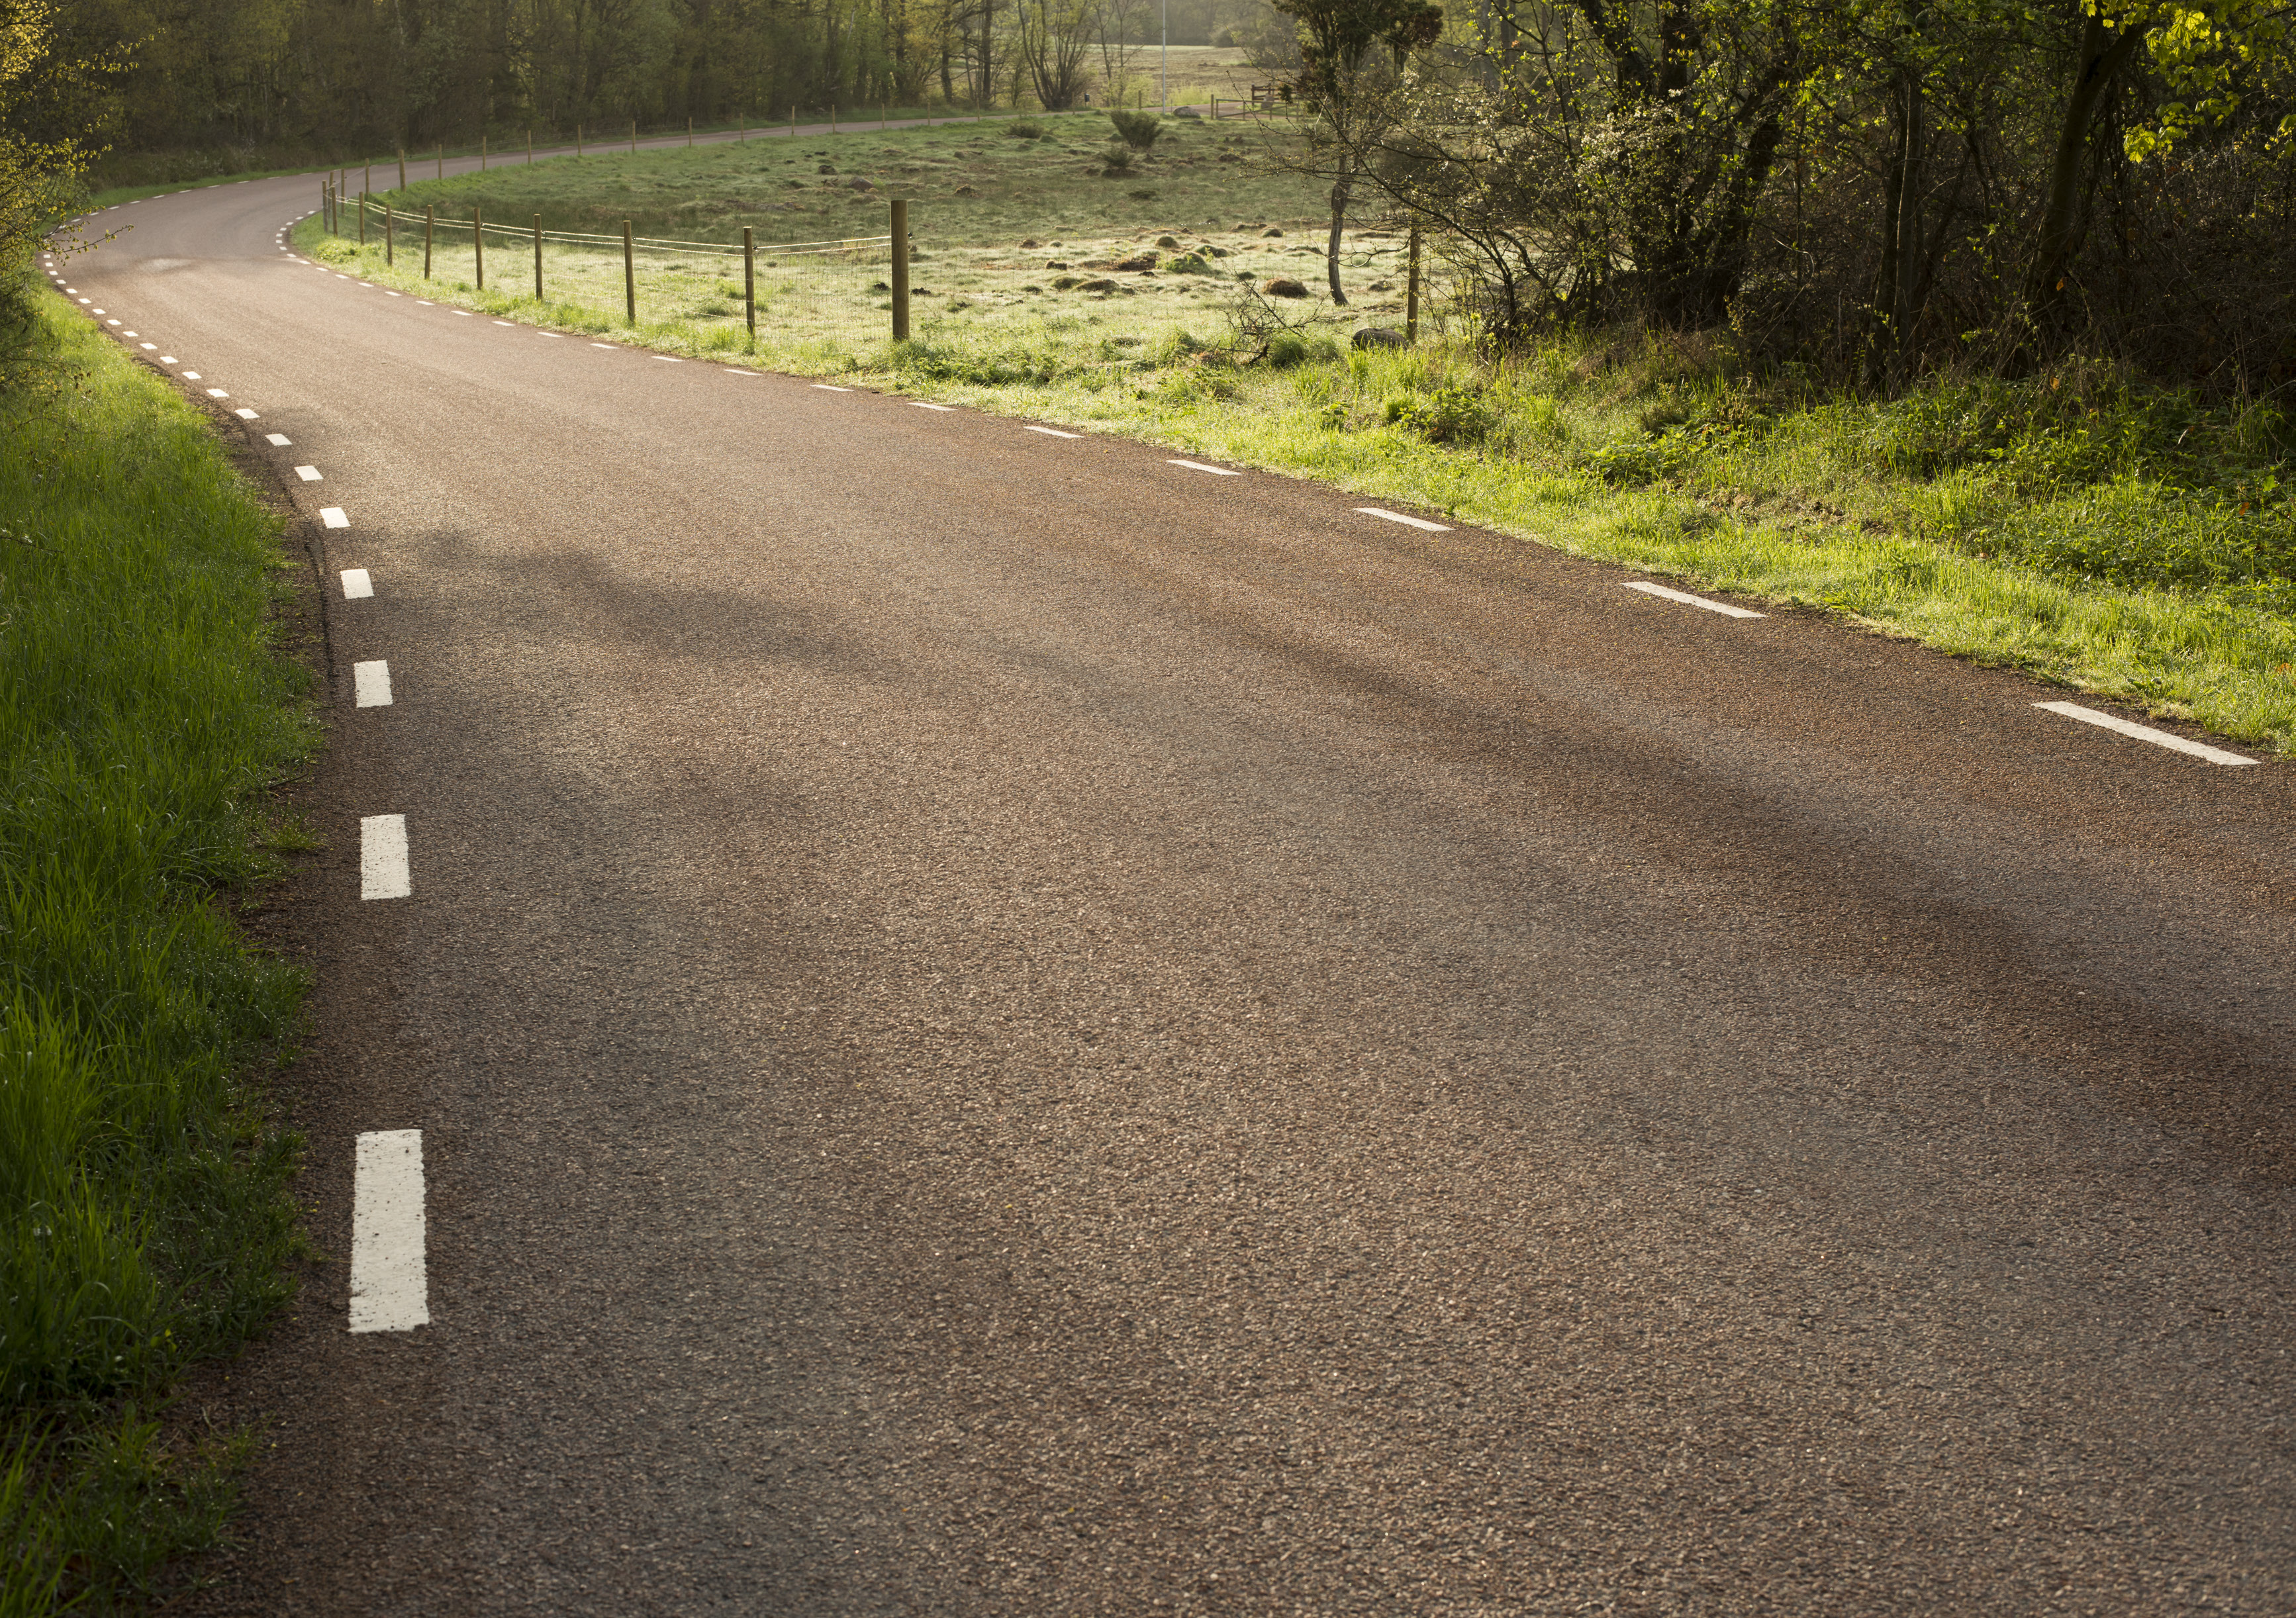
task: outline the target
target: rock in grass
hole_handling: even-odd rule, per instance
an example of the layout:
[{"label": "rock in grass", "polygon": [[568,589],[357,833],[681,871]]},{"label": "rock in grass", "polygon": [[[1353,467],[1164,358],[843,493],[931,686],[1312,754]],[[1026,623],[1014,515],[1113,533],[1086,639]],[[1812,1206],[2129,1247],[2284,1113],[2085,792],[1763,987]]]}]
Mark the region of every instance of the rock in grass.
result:
[{"label": "rock in grass", "polygon": [[955,190],[954,194],[960,197],[967,197],[975,196],[979,194],[975,188],[968,185],[960,185]]},{"label": "rock in grass", "polygon": [[1401,348],[1408,346],[1409,340],[1404,333],[1391,328],[1368,327],[1356,331],[1351,340],[1353,347],[1357,349],[1368,349],[1377,348]]},{"label": "rock in grass", "polygon": [[1063,275],[1054,279],[1052,283],[1055,291],[1064,291],[1072,290],[1082,284],[1082,278],[1073,275]]},{"label": "rock in grass", "polygon": [[1106,276],[1080,282],[1077,290],[1093,293],[1111,293],[1119,291],[1119,283]]},{"label": "rock in grass", "polygon": [[1298,280],[1283,277],[1273,277],[1265,283],[1262,289],[1267,296],[1297,299],[1304,299],[1309,295],[1307,288]]},{"label": "rock in grass", "polygon": [[1156,246],[1162,249],[1176,250],[1181,245],[1177,238],[1168,234],[1156,238]]},{"label": "rock in grass", "polygon": [[1281,238],[1285,234],[1282,229],[1275,227],[1270,227],[1260,233],[1264,238]]},{"label": "rock in grass", "polygon": [[1123,272],[1141,272],[1152,271],[1158,264],[1158,256],[1153,253],[1144,253],[1115,262],[1108,267]]},{"label": "rock in grass", "polygon": [[1049,270],[1065,270],[1072,267],[1068,261],[1057,260],[1047,260],[1044,267]]},{"label": "rock in grass", "polygon": [[866,177],[854,177],[848,183],[852,190],[858,192],[865,192],[875,189],[874,183]]},{"label": "rock in grass", "polygon": [[1042,247],[1043,243],[1036,238],[1029,238],[1024,240],[1020,245],[1022,250],[1035,250]]}]

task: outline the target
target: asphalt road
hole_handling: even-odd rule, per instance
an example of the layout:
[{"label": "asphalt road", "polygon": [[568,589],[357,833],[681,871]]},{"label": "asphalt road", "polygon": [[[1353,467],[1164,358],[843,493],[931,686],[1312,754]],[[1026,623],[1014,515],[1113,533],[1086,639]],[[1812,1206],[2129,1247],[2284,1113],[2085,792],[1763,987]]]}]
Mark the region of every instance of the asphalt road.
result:
[{"label": "asphalt road", "polygon": [[[220,1409],[272,1423],[242,1533],[196,1610],[275,1614],[1401,1614],[2296,1611],[2292,1472],[2291,1080],[2296,1078],[2296,798],[2285,764],[2223,768],[2037,710],[2060,693],[1794,612],[1739,621],[1623,588],[1635,576],[1479,532],[1406,530],[1314,483],[1177,467],[1167,452],[463,318],[290,260],[273,238],[316,188],[296,178],[175,195],[102,218],[134,227],[68,275],[275,466],[310,522],[336,706],[311,810],[328,843],[287,918],[318,971],[314,1045],[292,1080],[319,1266],[296,1316],[234,1369]],[[428,1326],[346,1330],[355,1138],[419,1128],[427,1174]],[[361,900],[361,819],[405,816],[411,894]],[[388,661],[392,704],[353,706],[358,661]]]}]

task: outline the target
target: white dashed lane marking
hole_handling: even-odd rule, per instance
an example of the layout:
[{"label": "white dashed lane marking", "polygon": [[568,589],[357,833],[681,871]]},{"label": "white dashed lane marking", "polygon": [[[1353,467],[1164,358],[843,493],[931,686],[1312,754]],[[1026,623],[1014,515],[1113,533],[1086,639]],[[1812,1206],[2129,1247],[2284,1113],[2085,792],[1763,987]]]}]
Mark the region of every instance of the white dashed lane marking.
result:
[{"label": "white dashed lane marking", "polygon": [[428,1324],[425,1208],[422,1137],[419,1129],[363,1132],[357,1139],[348,1328],[353,1333],[410,1330]]},{"label": "white dashed lane marking", "polygon": [[359,708],[391,705],[393,701],[390,670],[386,661],[378,660],[357,662],[354,666],[355,705]]},{"label": "white dashed lane marking", "polygon": [[235,410],[234,414],[242,420],[251,421],[258,419],[258,413],[250,408],[242,407]]},{"label": "white dashed lane marking", "polygon": [[290,447],[292,441],[284,435],[276,433],[266,434],[267,441],[275,447]]},{"label": "white dashed lane marking", "polygon": [[1427,531],[1437,532],[1453,531],[1447,525],[1382,508],[1371,507],[1354,508],[1359,513]]},{"label": "white dashed lane marking", "polygon": [[365,900],[388,899],[410,896],[411,882],[406,821],[404,815],[383,815],[361,817],[361,898]]},{"label": "white dashed lane marking", "polygon": [[2168,732],[2128,721],[2103,712],[2066,702],[2055,701],[2034,703],[2036,708],[2228,768],[2256,766],[2257,760],[2197,743]]},{"label": "white dashed lane marking", "polygon": [[1767,616],[1760,612],[1711,600],[1648,581],[1628,582],[1624,587],[1653,596],[1699,608],[1739,620],[1760,619]]},{"label": "white dashed lane marking", "polygon": [[816,384],[811,385],[817,390],[842,392],[851,392],[852,389],[829,384]]},{"label": "white dashed lane marking", "polygon": [[1238,476],[1242,474],[1235,471],[1181,459],[1170,459],[1168,464],[1206,473],[1226,476]]},{"label": "white dashed lane marking", "polygon": [[1083,435],[1040,425],[1024,424],[1024,430],[1037,433],[1068,439],[1080,439]]},{"label": "white dashed lane marking", "polygon": [[320,510],[319,514],[324,525],[330,529],[344,529],[349,526],[348,520],[343,509],[339,507],[326,507]]},{"label": "white dashed lane marking", "polygon": [[370,571],[365,569],[352,569],[343,571],[340,576],[345,599],[360,599],[372,597],[374,593]]},{"label": "white dashed lane marking", "polygon": [[953,412],[954,407],[925,401],[909,400],[913,407],[939,412]]},{"label": "white dashed lane marking", "polygon": [[[293,469],[299,480],[307,482],[322,480],[321,474],[314,465],[297,465]],[[280,443],[284,443],[285,439],[278,439]]]}]

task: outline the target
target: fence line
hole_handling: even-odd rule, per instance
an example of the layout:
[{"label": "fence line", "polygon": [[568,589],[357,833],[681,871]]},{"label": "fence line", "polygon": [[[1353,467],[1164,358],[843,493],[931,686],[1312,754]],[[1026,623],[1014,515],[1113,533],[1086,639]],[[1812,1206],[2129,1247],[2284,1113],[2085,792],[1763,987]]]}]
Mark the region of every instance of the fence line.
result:
[{"label": "fence line", "polygon": [[[638,257],[690,262],[663,267],[663,286],[693,296],[691,260],[726,267],[711,273],[729,277],[734,260],[742,263],[741,299],[744,323],[753,339],[759,304],[758,268],[782,272],[782,280],[767,296],[781,300],[810,295],[818,310],[890,291],[893,333],[906,337],[908,324],[905,204],[892,205],[893,232],[868,236],[759,244],[748,226],[740,244],[636,236],[626,224],[619,234],[543,229],[539,214],[527,226],[487,220],[474,203],[467,219],[441,218],[432,203],[417,213],[364,192],[351,198],[332,177],[323,187],[324,227],[331,236],[354,235],[365,249],[371,226],[378,226],[386,262],[395,266],[396,239],[402,227],[422,226],[422,279],[431,279],[435,253],[452,239],[471,249],[476,287],[485,291],[485,242],[490,234],[499,248],[533,246],[534,299],[545,302],[545,243],[567,257],[559,274],[577,282],[577,300],[595,301],[603,286],[590,286],[619,249],[624,318],[637,324]],[[894,267],[890,289],[883,281],[840,286],[840,271],[890,261]]]}]

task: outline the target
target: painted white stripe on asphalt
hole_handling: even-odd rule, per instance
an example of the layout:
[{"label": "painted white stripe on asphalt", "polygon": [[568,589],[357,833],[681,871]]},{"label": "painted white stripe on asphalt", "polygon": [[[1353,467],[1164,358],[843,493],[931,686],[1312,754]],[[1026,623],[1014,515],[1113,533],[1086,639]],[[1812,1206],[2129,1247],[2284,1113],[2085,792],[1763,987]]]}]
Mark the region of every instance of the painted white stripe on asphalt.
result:
[{"label": "painted white stripe on asphalt", "polygon": [[511,327],[515,325],[515,323],[499,320],[496,320],[491,323],[499,326]]},{"label": "painted white stripe on asphalt", "polygon": [[1216,475],[1234,476],[1242,474],[1234,471],[1185,460],[1171,459],[1168,464],[1185,468]]},{"label": "painted white stripe on asphalt", "polygon": [[321,475],[315,466],[308,465],[297,465],[293,470],[301,480],[308,481],[322,480]]},{"label": "painted white stripe on asphalt", "polygon": [[228,393],[224,390],[211,388],[206,390],[209,396],[219,399],[229,398]]},{"label": "painted white stripe on asphalt", "polygon": [[404,815],[364,816],[361,820],[361,898],[369,900],[409,897],[411,885],[406,825]]},{"label": "painted white stripe on asphalt", "polygon": [[345,570],[340,576],[346,599],[371,598],[374,594],[370,571],[365,569]]},{"label": "painted white stripe on asphalt", "polygon": [[667,363],[684,363],[678,357],[659,355],[654,355],[653,358]]},{"label": "painted white stripe on asphalt", "polygon": [[349,527],[348,520],[343,509],[339,507],[321,508],[319,514],[325,527],[332,529],[341,529]]},{"label": "painted white stripe on asphalt", "polygon": [[284,435],[275,433],[266,434],[267,441],[275,447],[290,447],[292,441]]},{"label": "painted white stripe on asphalt", "polygon": [[2259,760],[2188,740],[2170,733],[2134,723],[2103,712],[2066,702],[2035,702],[2034,707],[2226,767],[2255,766]]},{"label": "painted white stripe on asphalt", "polygon": [[357,1140],[348,1329],[354,1333],[408,1330],[429,1324],[423,1168],[420,1129],[362,1132]]},{"label": "painted white stripe on asphalt", "polygon": [[176,357],[161,355],[160,363],[169,365],[175,365],[180,363]]},{"label": "painted white stripe on asphalt", "polygon": [[1024,430],[1048,436],[1069,439],[1078,439],[1084,435],[1033,424],[1024,424]]},{"label": "painted white stripe on asphalt", "polygon": [[756,376],[761,374],[733,367],[725,367],[726,374],[745,376]]},{"label": "painted white stripe on asphalt", "polygon": [[1427,531],[1440,532],[1452,530],[1446,525],[1382,508],[1361,507],[1354,509],[1359,513]]},{"label": "painted white stripe on asphalt", "polygon": [[1710,600],[1648,581],[1627,583],[1625,587],[1657,597],[1707,610],[1735,619],[1749,620],[1766,617],[1763,613]]},{"label": "painted white stripe on asphalt", "polygon": [[184,379],[195,381],[201,380],[200,374],[185,371],[181,374]]},{"label": "painted white stripe on asphalt", "polygon": [[618,345],[614,345],[593,341],[588,346],[597,349],[612,350]]},{"label": "painted white stripe on asphalt", "polygon": [[140,336],[140,333],[131,330],[120,333],[122,336],[127,338],[136,338]]},{"label": "painted white stripe on asphalt", "polygon": [[397,297],[403,296],[400,292],[388,289],[382,289],[386,291],[387,296]]},{"label": "painted white stripe on asphalt", "polygon": [[[107,321],[107,324],[113,326],[119,326],[123,324],[119,318],[113,318]],[[132,333],[122,333],[127,335],[132,335]]]},{"label": "painted white stripe on asphalt", "polygon": [[259,419],[258,413],[250,408],[242,407],[234,410],[234,415],[243,420],[251,421]]},{"label": "painted white stripe on asphalt", "polygon": [[456,309],[450,312],[458,316],[464,317],[473,317],[471,311]]},{"label": "painted white stripe on asphalt", "polygon": [[854,390],[848,388],[828,384],[812,384],[816,390],[843,392],[849,392]]},{"label": "painted white stripe on asphalt", "polygon": [[942,412],[954,412],[955,407],[925,401],[910,400],[910,403],[916,407]]},{"label": "painted white stripe on asphalt", "polygon": [[360,708],[391,705],[393,701],[388,661],[378,660],[357,662],[354,666],[355,705]]},{"label": "painted white stripe on asphalt", "polygon": [[147,341],[140,343],[140,348],[148,351],[156,351],[156,344]]}]

